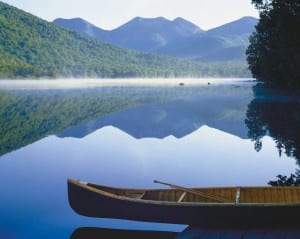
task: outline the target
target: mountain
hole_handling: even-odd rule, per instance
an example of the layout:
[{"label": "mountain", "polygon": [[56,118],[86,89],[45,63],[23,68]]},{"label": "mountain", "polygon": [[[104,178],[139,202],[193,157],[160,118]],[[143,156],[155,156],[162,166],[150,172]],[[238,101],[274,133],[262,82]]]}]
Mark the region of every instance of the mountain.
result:
[{"label": "mountain", "polygon": [[111,32],[111,39],[110,43],[113,44],[124,47],[141,51],[150,52],[160,52],[159,49],[165,46],[189,37],[197,32],[201,32],[201,29],[189,22],[182,19],[178,18],[173,21],[170,21],[162,17],[154,18],[150,19],[138,17],[116,29]]},{"label": "mountain", "polygon": [[[114,46],[76,32],[62,28],[2,2],[0,2],[0,78],[33,77],[141,77],[149,77],[199,76],[205,75],[204,67],[199,64],[179,59],[153,54],[146,54]],[[78,29],[83,29],[83,26],[79,26]],[[77,19],[77,23],[82,21]]]},{"label": "mountain", "polygon": [[230,37],[247,35],[251,34],[254,30],[255,25],[259,22],[258,21],[257,19],[253,17],[246,16],[241,18],[237,20],[223,25],[209,30],[207,32],[208,34],[216,36],[223,36]]},{"label": "mountain", "polygon": [[[255,17],[245,17],[210,30],[204,31],[194,24],[182,18],[177,18],[171,21],[162,17],[154,18],[145,18],[137,17],[119,27],[110,31],[105,31],[83,20],[76,25],[77,19],[57,19],[53,21],[60,26],[65,27],[110,43],[116,45],[145,52],[160,53],[173,56],[188,58],[194,60],[210,62],[214,61],[245,60],[245,55],[243,50],[248,46],[248,39],[258,21]],[[80,28],[84,25],[84,29]]]},{"label": "mountain", "polygon": [[136,50],[147,52],[159,52],[159,49],[171,43],[178,42],[193,35],[202,31],[200,28],[192,23],[181,18],[177,18],[172,21],[162,17],[154,18],[146,18],[136,17],[127,23],[111,31],[106,31],[100,28],[98,28],[82,19],[78,18],[70,19],[62,19],[60,18],[53,21],[53,23],[66,28],[77,31],[84,34],[107,42],[111,44]]},{"label": "mountain", "polygon": [[240,60],[245,61],[246,58],[245,51],[249,43],[249,37],[254,30],[258,20],[252,17],[244,17],[237,20],[207,31],[193,35],[184,41],[179,45],[170,45],[162,49],[162,53],[169,55],[183,57],[199,61],[210,62],[219,61],[223,61]]},{"label": "mountain", "polygon": [[79,32],[83,33],[91,37],[95,37],[96,38],[105,40],[109,31],[104,30],[80,18],[76,18],[68,20],[66,20],[62,18],[59,18],[55,20],[52,22],[59,26]]}]

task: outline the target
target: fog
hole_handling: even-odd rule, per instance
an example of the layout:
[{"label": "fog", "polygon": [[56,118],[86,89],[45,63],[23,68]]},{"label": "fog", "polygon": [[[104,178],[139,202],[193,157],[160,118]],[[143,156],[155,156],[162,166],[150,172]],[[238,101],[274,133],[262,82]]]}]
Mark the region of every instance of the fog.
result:
[{"label": "fog", "polygon": [[10,80],[0,80],[0,89],[9,90],[30,90],[35,89],[39,90],[56,89],[74,89],[89,88],[109,86],[163,86],[194,85],[223,84],[232,84],[235,82],[248,80],[252,80],[254,79],[242,78],[200,78],[186,78],[182,79],[178,78],[169,79],[161,78],[153,78],[149,79],[141,78],[135,78],[133,79],[42,79]]}]

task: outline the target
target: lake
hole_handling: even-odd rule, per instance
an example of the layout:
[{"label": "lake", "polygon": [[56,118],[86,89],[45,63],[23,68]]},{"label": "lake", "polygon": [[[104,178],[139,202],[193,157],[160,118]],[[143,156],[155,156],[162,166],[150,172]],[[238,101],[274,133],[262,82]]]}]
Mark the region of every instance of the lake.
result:
[{"label": "lake", "polygon": [[252,79],[212,79],[170,80],[161,79],[152,81],[124,80],[106,80],[18,81],[0,81],[0,221],[0,238],[57,238],[66,239],[81,228],[89,227],[140,230],[181,231],[188,226],[83,217],[75,213],[68,204],[67,191],[67,179],[69,178],[113,186],[151,188],[157,188],[162,186],[152,183],[154,179],[189,187],[228,186],[266,186],[271,181],[278,180],[277,175],[288,176],[298,173],[300,154],[300,98],[271,90],[256,84]]}]

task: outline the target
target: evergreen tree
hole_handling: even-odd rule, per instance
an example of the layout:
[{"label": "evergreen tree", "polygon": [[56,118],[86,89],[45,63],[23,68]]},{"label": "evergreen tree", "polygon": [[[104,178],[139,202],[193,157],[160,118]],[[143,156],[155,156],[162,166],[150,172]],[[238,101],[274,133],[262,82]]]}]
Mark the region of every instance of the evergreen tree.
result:
[{"label": "evergreen tree", "polygon": [[260,20],[256,28],[256,32],[253,33],[250,38],[250,44],[246,52],[249,67],[254,77],[271,85],[287,88],[295,88],[300,89],[300,36],[299,32],[300,20],[300,0],[252,0],[252,2],[260,12]]}]

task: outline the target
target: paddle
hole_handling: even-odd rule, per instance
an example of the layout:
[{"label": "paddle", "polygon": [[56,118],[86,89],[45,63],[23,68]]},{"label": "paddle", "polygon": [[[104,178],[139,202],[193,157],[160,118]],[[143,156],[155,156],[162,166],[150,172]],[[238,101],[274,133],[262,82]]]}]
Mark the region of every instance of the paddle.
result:
[{"label": "paddle", "polygon": [[166,185],[172,188],[179,189],[188,193],[189,193],[200,196],[211,199],[221,202],[226,203],[234,203],[233,201],[223,197],[217,196],[210,194],[198,191],[191,189],[176,185],[163,182],[156,180],[154,180],[154,183],[158,183],[161,184]]}]

